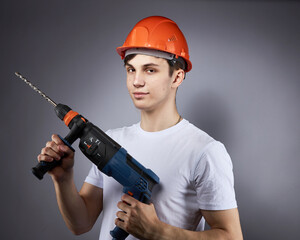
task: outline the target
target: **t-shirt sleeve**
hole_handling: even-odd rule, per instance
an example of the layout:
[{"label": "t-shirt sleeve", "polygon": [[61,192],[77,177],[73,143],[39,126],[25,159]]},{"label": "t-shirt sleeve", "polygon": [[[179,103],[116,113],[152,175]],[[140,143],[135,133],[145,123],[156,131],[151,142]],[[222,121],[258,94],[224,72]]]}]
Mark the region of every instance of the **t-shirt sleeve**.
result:
[{"label": "t-shirt sleeve", "polygon": [[85,180],[85,182],[86,182],[95,186],[100,187],[98,188],[103,188],[103,178],[102,173],[98,170],[97,166],[93,164]]},{"label": "t-shirt sleeve", "polygon": [[234,185],[233,169],[231,159],[225,148],[223,144],[217,141],[215,141],[208,144],[201,156],[200,160],[197,165],[195,169],[194,179],[197,195],[197,199],[200,209],[207,210],[223,210],[235,208],[237,207],[237,204],[235,196]]}]

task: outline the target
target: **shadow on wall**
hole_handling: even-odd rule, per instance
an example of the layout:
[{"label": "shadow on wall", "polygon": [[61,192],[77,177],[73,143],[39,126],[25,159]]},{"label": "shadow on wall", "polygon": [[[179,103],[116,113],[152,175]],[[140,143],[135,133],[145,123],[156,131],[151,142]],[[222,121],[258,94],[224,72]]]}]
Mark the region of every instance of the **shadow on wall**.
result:
[{"label": "shadow on wall", "polygon": [[230,145],[232,141],[232,123],[231,119],[230,108],[227,104],[225,100],[221,98],[221,96],[213,92],[205,91],[207,92],[201,92],[193,99],[192,103],[188,104],[189,107],[185,109],[185,117],[193,124],[199,128],[207,133],[215,139],[222,142],[226,145]]}]

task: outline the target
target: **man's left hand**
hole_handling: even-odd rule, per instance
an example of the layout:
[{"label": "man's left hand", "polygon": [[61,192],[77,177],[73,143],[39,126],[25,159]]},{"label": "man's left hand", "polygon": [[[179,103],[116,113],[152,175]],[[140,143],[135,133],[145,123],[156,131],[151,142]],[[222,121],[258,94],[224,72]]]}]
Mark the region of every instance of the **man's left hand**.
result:
[{"label": "man's left hand", "polygon": [[118,202],[118,208],[123,211],[119,211],[115,214],[118,218],[114,221],[116,225],[137,238],[147,239],[151,239],[154,235],[160,222],[158,218],[153,204],[151,202],[149,205],[141,202],[126,194],[124,194],[121,199],[122,201]]}]

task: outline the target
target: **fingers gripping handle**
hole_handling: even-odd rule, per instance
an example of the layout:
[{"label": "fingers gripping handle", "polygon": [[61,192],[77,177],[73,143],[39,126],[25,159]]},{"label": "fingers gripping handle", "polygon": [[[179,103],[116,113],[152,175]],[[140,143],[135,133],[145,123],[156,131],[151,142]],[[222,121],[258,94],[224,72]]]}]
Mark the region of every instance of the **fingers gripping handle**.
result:
[{"label": "fingers gripping handle", "polygon": [[74,152],[75,152],[75,150],[68,141],[64,138],[62,138],[59,134],[58,136],[64,143],[66,145]]},{"label": "fingers gripping handle", "polygon": [[[41,180],[46,172],[50,171],[51,170],[62,163],[62,160],[58,161],[53,160],[52,162],[47,162],[43,161],[39,162],[36,166],[32,168],[32,172],[37,178]],[[63,138],[59,135],[58,135],[59,137],[64,143],[66,145],[74,152],[75,152],[74,148],[71,145],[67,140]]]}]

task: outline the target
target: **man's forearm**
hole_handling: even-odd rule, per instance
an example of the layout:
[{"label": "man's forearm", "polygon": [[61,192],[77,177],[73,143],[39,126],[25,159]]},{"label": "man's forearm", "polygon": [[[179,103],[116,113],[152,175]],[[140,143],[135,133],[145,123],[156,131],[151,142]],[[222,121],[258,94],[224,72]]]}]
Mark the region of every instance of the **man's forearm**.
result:
[{"label": "man's forearm", "polygon": [[74,234],[78,235],[88,231],[92,227],[86,206],[84,201],[77,191],[73,178],[73,173],[70,173],[70,177],[66,178],[62,181],[58,182],[53,180],[54,183],[56,194],[59,209],[67,226]]},{"label": "man's forearm", "polygon": [[184,239],[189,240],[229,240],[233,239],[242,240],[242,236],[240,237],[234,236],[225,230],[221,229],[217,229],[217,228],[204,231],[191,231],[172,226],[162,222],[159,226],[158,231],[154,232],[153,239],[168,240],[180,240]]}]

